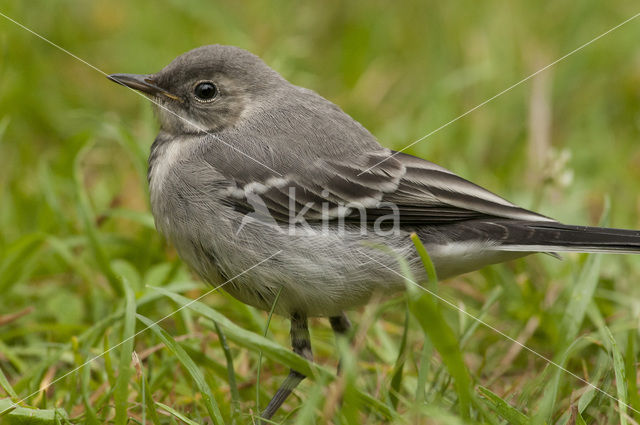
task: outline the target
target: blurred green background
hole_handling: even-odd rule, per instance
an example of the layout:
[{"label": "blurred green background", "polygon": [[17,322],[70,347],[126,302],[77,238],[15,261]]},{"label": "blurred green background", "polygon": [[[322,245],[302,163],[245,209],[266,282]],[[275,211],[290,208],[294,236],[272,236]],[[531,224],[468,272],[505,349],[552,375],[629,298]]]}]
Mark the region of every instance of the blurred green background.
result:
[{"label": "blurred green background", "polygon": [[[138,303],[137,312],[156,321],[177,307],[148,286],[166,286],[195,298],[206,290],[153,230],[146,193],[146,155],[157,130],[149,102],[109,82],[102,74],[0,16],[0,371],[0,397],[25,397],[126,335],[123,298],[116,283],[124,276]],[[627,1],[581,1],[339,2],[247,1],[1,0],[0,11],[106,73],[154,73],[182,52],[207,43],[231,44],[253,51],[294,84],[311,88],[342,107],[390,148],[401,149],[639,12],[640,4]],[[603,219],[613,227],[640,228],[640,17],[411,147],[407,152],[432,160],[522,205],[565,222],[594,225]],[[609,255],[595,261],[571,254],[563,263],[541,256],[492,268],[443,283],[443,293],[455,303],[476,313],[486,306],[484,320],[553,359],[565,352],[567,336],[591,342],[565,357],[571,370],[630,403],[636,403],[635,370],[640,264],[638,258]],[[418,372],[428,338],[416,323],[405,324],[403,297],[353,314],[352,318],[375,316],[353,368],[362,372],[354,385],[395,412],[385,419],[364,406],[323,410],[323,400],[307,398],[319,384],[309,380],[283,410],[292,413],[288,421],[322,418],[337,424],[351,421],[427,423],[491,422],[492,408],[485,394],[469,418],[459,411],[458,395],[437,353],[422,378]],[[444,314],[456,335],[465,338],[463,354],[475,385],[488,387],[535,423],[567,423],[583,394],[593,394],[579,407],[580,418],[592,423],[623,422],[623,408],[566,374],[552,375],[545,362],[525,351],[504,356],[513,343],[449,310]],[[92,365],[90,374],[75,373],[24,403],[45,413],[58,406],[76,423],[140,421],[175,423],[178,417],[161,410],[159,418],[150,418],[139,376],[117,386],[116,381],[128,367],[120,348]],[[192,353],[227,420],[233,416],[228,407],[234,397],[225,372],[226,353],[198,315],[186,309],[161,325]],[[197,422],[210,415],[181,359],[162,349],[143,361],[152,398],[190,416]],[[255,382],[259,350],[231,345],[239,388],[240,423],[249,422],[250,408],[255,413]],[[267,315],[242,306],[224,294],[214,294],[205,300],[237,324],[262,335]],[[336,364],[333,340],[325,322],[317,320],[312,331],[320,364]],[[266,358],[262,367],[262,407],[285,373],[286,364]],[[274,317],[270,332],[283,347],[288,345],[287,321]],[[390,385],[398,370],[404,328],[410,354],[399,384]],[[162,342],[149,330],[135,339],[137,353]],[[430,387],[419,404],[413,389],[423,378]],[[615,367],[616,352],[623,353],[624,367]],[[571,289],[581,282],[587,289],[579,295]],[[576,295],[585,309],[571,310]],[[620,351],[606,338],[610,328]],[[307,399],[307,409],[296,410]]]}]

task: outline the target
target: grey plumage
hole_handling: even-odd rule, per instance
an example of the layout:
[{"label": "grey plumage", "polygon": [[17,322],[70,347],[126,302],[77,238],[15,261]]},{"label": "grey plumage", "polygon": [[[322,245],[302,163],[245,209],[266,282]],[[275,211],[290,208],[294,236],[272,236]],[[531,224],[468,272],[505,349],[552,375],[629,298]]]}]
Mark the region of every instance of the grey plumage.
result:
[{"label": "grey plumage", "polygon": [[[310,90],[291,85],[256,56],[232,46],[204,46],[180,56],[160,72],[148,77],[164,90],[180,98],[180,102],[160,94],[154,99],[172,112],[156,107],[162,130],[151,148],[149,175],[152,206],[158,229],[174,243],[180,254],[207,282],[219,284],[282,248],[272,267],[258,267],[223,288],[243,302],[268,310],[280,286],[284,291],[275,311],[287,315],[300,310],[311,316],[332,316],[366,302],[374,292],[392,293],[403,289],[404,283],[394,274],[370,261],[368,254],[397,271],[397,258],[373,246],[387,245],[413,265],[416,276],[425,277],[408,236],[415,231],[425,242],[440,276],[444,278],[536,251],[638,251],[639,233],[621,231],[614,235],[576,227],[564,227],[551,219],[519,207],[433,163],[381,147],[372,134],[335,105]],[[246,195],[258,194],[277,223],[289,227],[291,193],[297,201],[293,209],[313,228],[319,228],[324,203],[335,221],[344,220],[346,230],[342,235],[303,229],[293,235],[278,232],[259,221],[248,223],[236,234],[244,215],[253,211]],[[372,232],[361,233],[362,214],[356,209],[338,211],[339,205],[358,204],[365,210],[368,224],[391,212],[379,204],[392,203],[399,208],[400,232],[383,237]],[[192,98],[193,85],[200,81],[215,81],[220,93],[216,101],[204,104]],[[623,237],[615,248],[607,239]],[[303,212],[306,202],[314,202],[312,207]],[[534,226],[538,223],[548,223],[547,227]]]},{"label": "grey plumage", "polygon": [[[243,302],[264,309],[270,309],[277,293],[282,291],[275,311],[283,315],[329,316],[337,324],[344,311],[366,303],[375,292],[390,294],[404,289],[405,282],[389,269],[398,270],[398,257],[406,259],[418,279],[427,279],[408,235],[415,231],[426,245],[440,277],[444,278],[539,251],[640,252],[640,232],[564,225],[545,216],[523,209],[435,164],[382,147],[371,133],[332,103],[312,91],[291,84],[254,55],[235,47],[214,45],[197,48],[182,55],[158,73],[146,76],[114,75],[111,79],[147,93],[155,102],[161,129],[150,151],[149,176],[152,209],[158,230],[174,244],[181,257],[207,281],[216,285],[241,273],[222,288]],[[392,232],[373,231],[376,224],[393,210],[399,224]],[[198,99],[194,90],[203,82],[212,86],[199,86],[217,94],[213,99]],[[272,221],[246,220],[258,210],[253,198],[260,199],[260,207]],[[281,249],[281,253],[260,267],[243,272]],[[301,220],[292,224],[292,216]]]}]

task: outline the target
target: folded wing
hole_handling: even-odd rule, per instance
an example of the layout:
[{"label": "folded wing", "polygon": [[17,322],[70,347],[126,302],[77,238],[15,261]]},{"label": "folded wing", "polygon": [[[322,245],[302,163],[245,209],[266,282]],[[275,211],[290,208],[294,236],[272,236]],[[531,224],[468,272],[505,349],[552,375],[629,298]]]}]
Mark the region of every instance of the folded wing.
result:
[{"label": "folded wing", "polygon": [[259,200],[277,222],[286,223],[304,219],[308,224],[325,220],[343,220],[347,222],[373,221],[390,214],[397,214],[401,225],[410,226],[443,225],[461,221],[493,217],[529,221],[554,222],[554,220],[519,207],[435,164],[407,154],[382,149],[378,151],[361,155],[356,158],[322,159],[308,165],[303,172],[289,173],[257,182],[237,182],[229,191],[228,203],[238,210],[248,212],[255,211],[255,200]]}]

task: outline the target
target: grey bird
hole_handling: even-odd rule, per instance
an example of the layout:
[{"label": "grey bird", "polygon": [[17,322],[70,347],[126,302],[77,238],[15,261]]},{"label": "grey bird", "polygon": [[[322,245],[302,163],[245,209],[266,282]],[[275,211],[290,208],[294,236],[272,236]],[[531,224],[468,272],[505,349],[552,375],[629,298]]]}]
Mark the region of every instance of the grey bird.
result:
[{"label": "grey bird", "polygon": [[[152,211],[158,231],[174,245],[182,259],[212,286],[224,283],[223,289],[242,302],[269,311],[280,293],[274,312],[290,317],[293,350],[308,359],[312,357],[306,318],[314,316],[328,317],[336,334],[347,334],[350,324],[344,312],[367,303],[374,293],[391,294],[405,290],[405,281],[400,275],[398,258],[406,259],[416,278],[426,282],[427,277],[409,235],[416,233],[424,243],[441,279],[534,253],[566,251],[640,253],[640,231],[566,225],[542,215],[523,209],[433,163],[383,147],[370,132],[335,105],[313,91],[291,84],[254,54],[232,46],[212,45],[196,48],[176,58],[162,70],[150,75],[113,74],[111,80],[142,92],[153,100],[161,129],[151,148],[148,176]],[[304,376],[292,370],[261,416],[270,419]]]}]

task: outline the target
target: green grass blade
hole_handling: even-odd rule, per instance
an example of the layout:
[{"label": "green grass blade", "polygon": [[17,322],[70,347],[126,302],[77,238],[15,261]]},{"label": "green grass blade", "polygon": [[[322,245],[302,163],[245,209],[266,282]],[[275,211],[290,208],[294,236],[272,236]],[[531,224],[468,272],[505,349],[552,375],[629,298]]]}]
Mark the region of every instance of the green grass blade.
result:
[{"label": "green grass blade", "polygon": [[119,276],[119,280],[123,281],[123,286],[128,286],[135,293],[140,290],[142,290],[141,278],[135,266],[129,262],[125,260],[121,259],[114,259],[111,263],[111,267],[114,272]]},{"label": "green grass blade", "polygon": [[18,399],[18,395],[17,394],[9,382],[7,378],[1,368],[0,369],[0,387],[10,396],[16,399]]},{"label": "green grass blade", "polygon": [[609,342],[609,348],[613,361],[616,385],[619,416],[621,425],[627,425],[627,412],[628,396],[626,383],[627,381],[624,361],[615,339],[611,333],[608,327],[605,327]]},{"label": "green grass blade", "polygon": [[181,341],[180,345],[187,353],[201,368],[205,368],[209,370],[214,374],[224,380],[229,379],[229,371],[227,367],[220,364],[216,361],[212,359],[205,353],[201,350],[199,348],[195,348],[186,343],[182,342]]},{"label": "green grass blade", "polygon": [[428,295],[413,293],[410,302],[410,309],[420,324],[426,336],[428,336],[436,350],[440,353],[442,360],[450,374],[455,379],[455,387],[458,394],[460,406],[460,411],[462,416],[468,419],[471,397],[470,393],[471,385],[471,379],[458,346],[458,341],[453,331],[441,316],[432,300],[428,299]]},{"label": "green grass blade", "polygon": [[318,416],[317,411],[318,407],[322,406],[324,399],[326,396],[326,385],[329,384],[321,379],[316,381],[307,394],[306,400],[296,414],[296,418],[295,425],[306,425],[315,423]]},{"label": "green grass blade", "polygon": [[402,384],[404,367],[406,359],[406,350],[410,320],[409,310],[407,305],[402,336],[391,380],[389,395],[393,408],[397,409],[399,397],[398,396]]},{"label": "green grass blade", "polygon": [[49,247],[67,264],[77,273],[83,277],[88,282],[92,282],[95,277],[92,270],[83,262],[79,260],[77,254],[73,253],[74,248],[71,243],[53,236],[46,236],[46,242]]},{"label": "green grass blade", "polygon": [[[636,359],[635,354],[636,338],[638,330],[636,329],[629,329],[628,332],[627,343],[625,355],[626,383],[628,389],[629,403],[634,409],[640,411],[640,397],[638,393],[638,388],[636,378],[637,374]],[[637,422],[640,417],[640,415],[634,411],[632,413]]]},{"label": "green grass blade", "polygon": [[416,394],[415,396],[416,404],[421,404],[425,401],[426,395],[426,387],[429,369],[430,369],[430,361],[432,357],[433,353],[433,346],[428,338],[424,339],[422,351],[420,357],[420,362],[418,372],[417,382],[416,387]]},{"label": "green grass blade", "polygon": [[353,395],[358,404],[368,406],[369,408],[385,418],[392,421],[398,418],[397,414],[391,410],[388,406],[376,398],[360,390],[354,388]]},{"label": "green grass blade", "polygon": [[535,425],[542,425],[547,423],[551,423],[551,418],[560,386],[563,382],[561,378],[566,376],[566,371],[556,366],[557,365],[565,368],[568,360],[575,350],[579,349],[586,341],[582,336],[572,342],[560,355],[558,360],[554,360],[556,365],[549,365],[546,372],[551,374],[551,378],[547,379],[547,383],[542,391],[542,398],[539,403],[538,410],[531,418],[531,423]]},{"label": "green grass blade", "polygon": [[[262,362],[263,355],[261,350],[259,353],[257,369],[256,382],[256,412],[259,413],[261,412],[260,401],[260,383]],[[263,334],[265,338],[267,337],[269,328],[274,311],[281,293],[282,288],[280,288],[277,293],[268,315]]]},{"label": "green grass blade", "polygon": [[70,217],[65,212],[60,202],[61,198],[60,191],[61,187],[56,180],[56,178],[52,173],[50,167],[50,162],[46,159],[41,159],[38,164],[37,172],[38,182],[45,201],[49,207],[56,222],[59,227],[61,234],[67,234],[69,230]]},{"label": "green grass blade", "polygon": [[[18,406],[1,417],[2,418],[0,422],[7,425],[49,425],[54,424],[61,418],[68,421],[68,414],[64,410],[59,408],[51,409],[38,409],[22,407]],[[12,401],[8,399],[0,399],[0,412],[6,410],[12,405]]]},{"label": "green grass blade", "polygon": [[37,249],[42,243],[45,235],[38,233],[33,233],[25,236],[12,243],[3,253],[0,264],[0,291],[3,293],[7,292],[11,286],[17,282],[17,276],[22,272],[24,265],[28,263],[28,260],[37,254],[39,250]]},{"label": "green grass blade", "polygon": [[[170,292],[163,288],[156,288],[157,291],[172,299],[181,306],[186,305],[191,309],[210,320],[224,327],[227,339],[243,347],[255,352],[262,351],[265,356],[288,367],[299,371],[312,380],[322,379],[328,382],[335,380],[335,375],[326,368],[310,362],[292,351],[258,334],[246,330],[236,325],[220,313],[200,302],[194,301],[181,295]],[[359,401],[387,419],[394,418],[394,414],[388,406],[358,389],[355,394]],[[202,323],[213,331],[215,327],[207,321]]]},{"label": "green grass blade", "polygon": [[80,379],[80,386],[81,396],[85,409],[85,414],[84,423],[87,425],[100,425],[101,422],[98,418],[95,410],[90,401],[90,390],[91,371],[90,367],[85,367],[79,371]]},{"label": "green grass blade", "polygon": [[112,124],[107,122],[104,122],[103,127],[105,132],[112,132],[115,139],[124,149],[130,155],[132,164],[136,169],[140,182],[140,187],[145,187],[147,183],[147,177],[148,153],[147,149],[144,149],[138,138],[131,134],[129,130],[125,126]]},{"label": "green grass blade", "polygon": [[416,233],[411,234],[411,239],[420,257],[426,272],[427,273],[429,289],[435,293],[437,293],[437,287],[438,279],[435,267],[426,249],[420,240]]},{"label": "green grass blade", "polygon": [[[223,315],[212,308],[200,302],[194,302],[190,299],[178,294],[173,293],[162,288],[156,287],[154,289],[172,299],[180,306],[188,305],[188,307],[201,315],[222,326],[225,330],[225,334],[228,339],[241,346],[256,352],[262,350],[267,357],[283,364],[288,367],[299,371],[312,379],[318,374],[325,374],[330,376],[334,375],[326,369],[312,363],[288,349],[258,334],[253,333],[242,328],[236,325]],[[211,330],[215,331],[214,325],[205,323]]]},{"label": "green grass blade", "polygon": [[153,399],[153,395],[150,388],[148,381],[146,378],[145,370],[141,366],[141,383],[142,389],[143,405],[146,406],[146,411],[148,414],[151,421],[154,425],[161,425],[161,422],[157,412],[156,405]]},{"label": "green grass blade", "polygon": [[202,425],[198,423],[186,417],[186,416],[172,408],[160,402],[155,402],[156,405],[165,410],[177,418],[181,421],[188,425]]},{"label": "green grass blade", "polygon": [[[596,360],[596,367],[595,372],[591,377],[591,382],[595,385],[601,385],[600,382],[602,381],[603,375],[608,374],[610,367],[609,356],[604,350],[600,350]],[[592,387],[589,387],[580,398],[577,403],[578,409],[578,413],[583,413],[598,396],[602,396],[602,394]]]},{"label": "green grass blade", "polygon": [[529,418],[524,414],[513,407],[506,401],[485,387],[479,386],[478,390],[483,397],[481,400],[484,401],[489,408],[494,411],[504,420],[511,425],[529,425]]},{"label": "green grass blade", "polygon": [[12,348],[3,343],[0,338],[0,353],[16,370],[20,374],[25,373],[27,367],[24,361],[19,356],[15,354]]},{"label": "green grass blade", "polygon": [[[470,418],[470,413],[472,396],[472,380],[463,359],[458,340],[454,332],[445,320],[439,307],[435,300],[435,292],[429,294],[419,290],[412,281],[407,283],[410,310],[421,326],[425,334],[439,353],[449,373],[454,379],[454,384],[459,400],[459,409],[463,418]],[[435,286],[437,282],[437,276],[432,262],[426,250],[415,233],[411,237],[422,260],[430,280],[430,286]]]},{"label": "green grass blade", "polygon": [[[503,293],[503,288],[497,285],[491,292],[480,310],[475,316],[477,319],[484,320],[491,307],[496,303]],[[471,320],[466,328],[462,333],[462,335],[460,338],[460,345],[463,349],[470,340],[472,335],[481,323],[477,320]]]},{"label": "green grass blade", "polygon": [[231,398],[231,415],[232,423],[235,423],[241,412],[240,407],[240,397],[235,374],[233,359],[230,348],[227,342],[225,335],[219,325],[214,321],[215,329],[219,338],[220,344],[224,353],[227,365],[228,376]]},{"label": "green grass blade", "polygon": [[210,388],[207,384],[203,374],[192,359],[176,341],[165,331],[151,320],[143,316],[138,314],[138,319],[151,329],[172,353],[173,353],[188,372],[196,384],[203,398],[205,406],[214,424],[219,425],[223,425],[224,422]]},{"label": "green grass blade", "polygon": [[[554,359],[555,363],[564,366],[573,347],[587,311],[593,299],[599,277],[602,254],[591,254],[587,258],[583,266],[575,279],[565,311],[560,323],[560,331],[565,342],[560,345],[559,353]],[[562,381],[560,375],[566,373],[558,369],[553,372],[552,378],[548,380],[543,391],[543,398],[538,411],[532,418],[534,424],[548,423],[551,419],[560,385]]]},{"label": "green grass blade", "polygon": [[126,280],[123,280],[123,286],[125,293],[125,312],[123,325],[122,338],[123,343],[120,347],[119,368],[119,372],[114,391],[115,413],[115,425],[126,425],[128,418],[128,406],[129,382],[133,372],[131,366],[132,355],[134,344],[134,338],[136,314],[136,300],[132,289]]},{"label": "green grass blade", "polygon": [[12,400],[8,399],[0,399],[0,418],[6,417],[7,416],[12,412],[16,410],[19,406],[15,404]]},{"label": "green grass blade", "polygon": [[135,223],[139,224],[151,230],[156,230],[155,223],[153,217],[150,213],[146,212],[142,212],[120,208],[116,208],[114,209],[110,209],[103,212],[103,217],[108,217],[123,218]]},{"label": "green grass blade", "polygon": [[122,296],[124,291],[121,283],[111,268],[109,261],[100,241],[93,211],[83,183],[81,162],[84,157],[91,147],[91,143],[82,148],[75,158],[74,163],[74,176],[78,201],[78,209],[89,241],[89,245],[93,253],[99,267],[109,283],[111,288],[117,296]]},{"label": "green grass blade", "polygon": [[583,321],[588,307],[593,298],[598,282],[600,271],[602,254],[590,254],[580,271],[573,284],[571,294],[567,302],[567,308],[561,320],[560,327],[560,331],[567,344],[574,340],[578,333]]},{"label": "green grass blade", "polygon": [[109,338],[109,329],[104,333],[103,342],[103,348],[104,356],[103,354],[104,368],[107,375],[107,379],[111,386],[115,388],[116,382],[116,376],[114,372],[114,368],[111,353],[111,344]]}]

